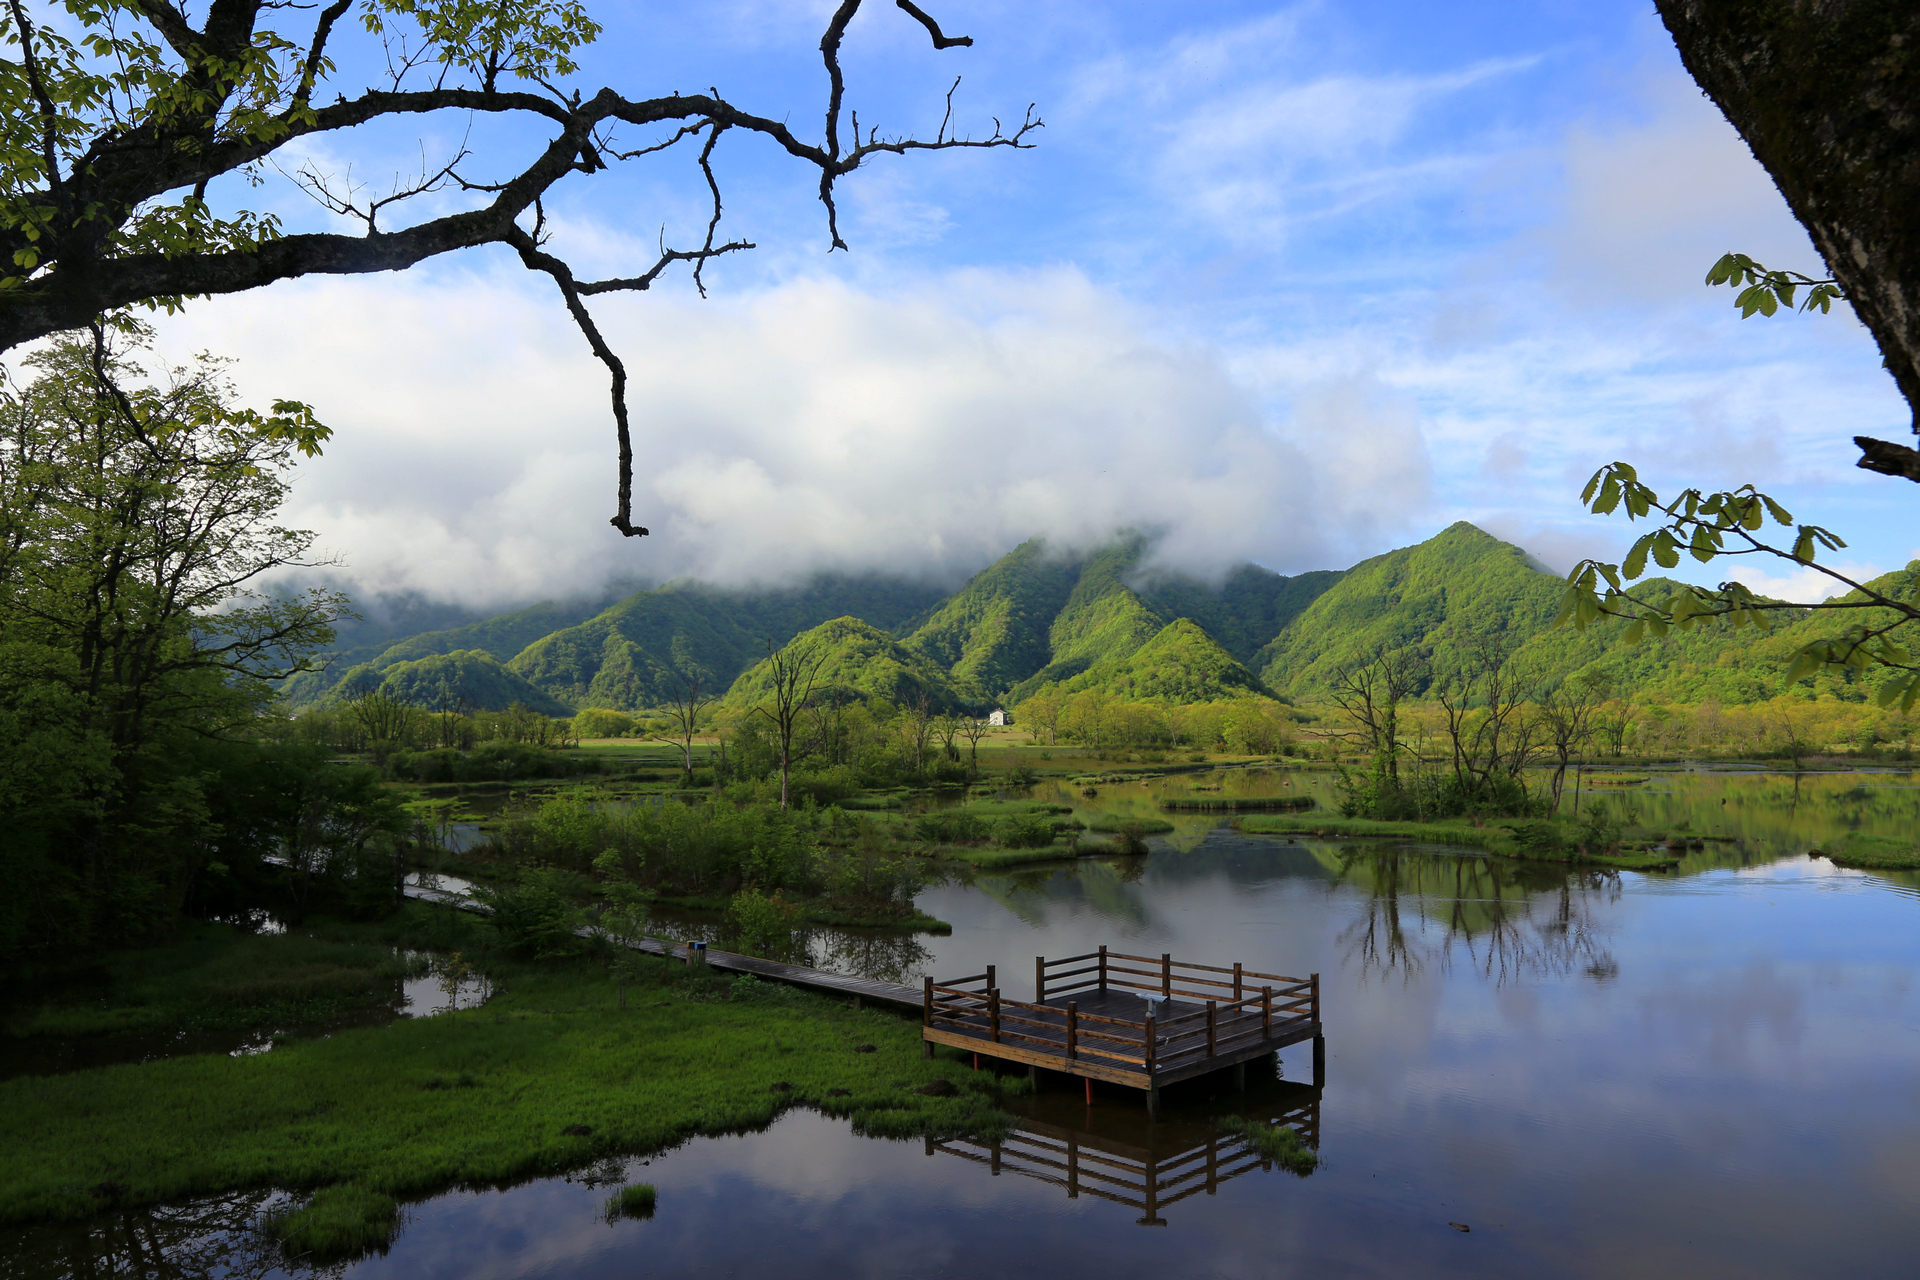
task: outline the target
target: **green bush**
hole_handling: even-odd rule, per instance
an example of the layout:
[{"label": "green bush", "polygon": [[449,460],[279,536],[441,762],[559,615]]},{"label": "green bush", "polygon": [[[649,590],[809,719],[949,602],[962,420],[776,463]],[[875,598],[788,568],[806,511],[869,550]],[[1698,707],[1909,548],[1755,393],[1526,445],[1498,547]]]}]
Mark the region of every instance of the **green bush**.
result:
[{"label": "green bush", "polygon": [[995,825],[993,834],[998,843],[1007,848],[1042,848],[1051,845],[1056,835],[1051,819],[1043,815],[1008,816]]},{"label": "green bush", "polygon": [[574,930],[583,920],[569,893],[578,887],[577,878],[562,870],[549,867],[532,867],[522,870],[516,884],[498,888],[476,887],[474,896],[492,910],[492,920],[506,946],[515,953],[536,959],[571,954],[582,945]]},{"label": "green bush", "polygon": [[977,815],[962,809],[948,809],[920,815],[914,819],[914,832],[920,839],[936,843],[951,844],[983,841],[993,834],[988,824]]}]

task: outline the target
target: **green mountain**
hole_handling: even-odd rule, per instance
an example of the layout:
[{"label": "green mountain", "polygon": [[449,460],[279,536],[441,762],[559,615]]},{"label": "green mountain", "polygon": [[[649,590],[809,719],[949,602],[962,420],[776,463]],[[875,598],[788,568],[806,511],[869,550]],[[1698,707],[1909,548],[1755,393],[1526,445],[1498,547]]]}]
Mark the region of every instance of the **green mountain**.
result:
[{"label": "green mountain", "polygon": [[[1061,552],[1036,539],[1022,544],[948,596],[923,585],[878,578],[823,577],[794,590],[725,591],[682,581],[601,606],[548,602],[495,618],[345,650],[327,671],[289,682],[297,704],[379,687],[426,706],[450,694],[491,710],[515,701],[557,714],[582,705],[632,710],[660,705],[675,683],[671,667],[683,653],[707,669],[730,703],[741,706],[764,694],[766,645],[796,642],[802,655],[825,652],[824,681],[844,695],[912,702],[924,695],[942,709],[1010,705],[1051,681],[1070,692],[1096,687],[1121,698],[1202,701],[1262,691],[1297,700],[1321,699],[1338,672],[1389,651],[1421,654],[1429,677],[1415,697],[1472,673],[1486,639],[1511,654],[1512,669],[1528,688],[1548,687],[1579,671],[1604,672],[1620,695],[1653,702],[1747,702],[1774,697],[1794,649],[1841,626],[1829,615],[1784,615],[1770,634],[1710,623],[1633,646],[1618,644],[1625,623],[1611,619],[1580,632],[1554,628],[1564,584],[1519,549],[1462,521],[1425,542],[1369,559],[1347,571],[1282,576],[1248,564],[1214,584],[1146,569],[1149,539],[1131,532],[1089,553]],[[1864,698],[1877,676],[1820,676],[1817,687],[1843,697]],[[1882,580],[1889,592],[1910,594],[1920,587],[1920,563]],[[1657,598],[1674,588],[1655,580],[1639,589]]]},{"label": "green mountain", "polygon": [[[376,686],[382,673],[393,665],[433,655],[475,649],[504,664],[535,640],[560,629],[574,625],[602,610],[606,600],[565,602],[544,601],[510,613],[453,628],[423,632],[399,639],[383,638],[378,643],[352,646],[330,655],[326,669],[298,674],[288,680],[284,690],[292,706],[314,704],[336,693]],[[484,709],[499,710],[509,704],[475,703]]]},{"label": "green mountain", "polygon": [[378,688],[399,701],[427,708],[456,706],[463,701],[474,709],[501,710],[517,703],[542,714],[558,717],[571,716],[573,709],[503,666],[493,655],[475,648],[398,662],[383,670]]},{"label": "green mountain", "polygon": [[1163,627],[1152,639],[1129,654],[1100,662],[1062,685],[1062,692],[1073,693],[1085,688],[1098,688],[1114,696],[1131,700],[1165,699],[1186,704],[1268,692],[1245,666],[1193,619],[1181,618]]},{"label": "green mountain", "polygon": [[1075,589],[1080,562],[1050,553],[1041,539],[1026,542],[982,572],[928,614],[910,624],[908,643],[948,670],[955,685],[984,700],[992,698],[1046,666],[1052,657],[1050,629]]},{"label": "green mountain", "polygon": [[[841,616],[793,637],[787,652],[806,672],[813,672],[814,697],[833,696],[862,699],[883,698],[900,705],[915,704],[923,695],[935,710],[975,710],[972,701],[957,691],[946,670],[925,654],[858,618]],[[770,660],[764,658],[737,678],[723,700],[724,705],[743,710],[771,698],[773,678]]]},{"label": "green mountain", "polygon": [[1231,571],[1218,589],[1189,577],[1169,577],[1153,581],[1139,591],[1144,603],[1162,617],[1192,619],[1240,663],[1252,665],[1261,648],[1318,598],[1343,578],[1344,571],[1324,570],[1288,577],[1248,563]]},{"label": "green mountain", "polygon": [[1458,522],[1428,541],[1366,560],[1351,568],[1302,610],[1256,655],[1253,665],[1270,687],[1299,698],[1323,692],[1340,669],[1364,664],[1378,654],[1410,648],[1430,654],[1433,677],[1445,683],[1460,675],[1474,656],[1463,648],[1463,633],[1488,635],[1515,646],[1545,630],[1556,617],[1563,588],[1558,577],[1540,569],[1522,549],[1497,539],[1466,522]]},{"label": "green mountain", "polygon": [[508,665],[529,682],[574,705],[629,710],[661,705],[672,688],[676,644],[711,673],[713,689],[729,686],[746,668],[765,658],[767,644],[783,645],[800,633],[835,618],[854,616],[887,630],[940,602],[941,592],[923,585],[876,578],[820,577],[802,588],[762,592],[725,592],[684,582],[634,594],[582,622],[553,632],[527,645]]}]

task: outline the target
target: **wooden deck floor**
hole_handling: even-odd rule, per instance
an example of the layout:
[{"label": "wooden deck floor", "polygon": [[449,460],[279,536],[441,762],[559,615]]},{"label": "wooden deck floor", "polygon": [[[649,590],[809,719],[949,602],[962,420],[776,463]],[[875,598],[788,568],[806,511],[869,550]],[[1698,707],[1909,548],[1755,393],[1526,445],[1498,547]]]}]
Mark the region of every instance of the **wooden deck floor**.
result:
[{"label": "wooden deck floor", "polygon": [[[1100,1028],[1094,1019],[1145,1020],[1151,1006],[1134,992],[1109,989],[1082,991],[1021,1009],[1030,1018],[1019,1025],[1015,1039],[1005,1019],[997,1041],[985,1006],[956,1017],[943,1017],[923,1029],[925,1039],[985,1055],[1134,1087],[1156,1088],[1259,1058],[1287,1046],[1314,1039],[1321,1032],[1318,1023],[1307,1017],[1276,1018],[1269,1029],[1258,1012],[1238,1012],[1218,1018],[1212,1052],[1203,1041],[1190,1043],[1156,1058],[1150,1074],[1144,1063],[1121,1059],[1125,1047],[1091,1038]],[[1205,1016],[1205,1002],[1170,999],[1157,1002],[1156,1021],[1161,1027],[1192,1015]],[[1068,1004],[1086,1021],[1071,1057],[1068,1051]]]}]

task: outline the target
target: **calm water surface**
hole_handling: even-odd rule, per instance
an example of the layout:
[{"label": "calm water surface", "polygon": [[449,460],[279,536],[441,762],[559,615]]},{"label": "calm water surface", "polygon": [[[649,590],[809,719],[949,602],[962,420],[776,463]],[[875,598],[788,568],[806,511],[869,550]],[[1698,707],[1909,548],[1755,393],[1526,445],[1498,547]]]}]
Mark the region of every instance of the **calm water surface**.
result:
[{"label": "calm water surface", "polygon": [[[1169,1090],[1164,1123],[1147,1126],[1136,1092],[1099,1091],[1091,1108],[1063,1081],[1020,1107],[1029,1134],[1008,1144],[998,1176],[981,1150],[856,1138],[845,1124],[795,1110],[761,1134],[695,1140],[673,1151],[501,1191],[459,1191],[413,1205],[392,1251],[343,1268],[352,1277],[1268,1276],[1913,1276],[1920,1254],[1920,895],[1912,876],[1851,873],[1800,852],[1850,822],[1920,831],[1910,776],[1801,780],[1764,776],[1655,779],[1610,802],[1669,807],[1649,818],[1743,841],[1710,846],[1677,875],[1583,874],[1419,848],[1251,837],[1187,819],[1146,858],[1045,867],[929,889],[920,905],[955,928],[892,957],[906,971],[1028,973],[1035,954],[1067,955],[1099,945],[1322,977],[1329,1054],[1323,1089],[1311,1090],[1308,1046],[1283,1054],[1279,1080],[1257,1081],[1244,1097],[1205,1080]],[[5,1275],[273,1275],[282,1264],[245,1226],[274,1198],[264,1193],[0,1237]],[[1204,1148],[1213,1116],[1229,1109],[1314,1127],[1323,1164],[1306,1179],[1259,1167],[1144,1217],[1143,1210],[1020,1175],[1035,1141],[1070,1144],[1133,1171]],[[600,1205],[620,1180],[650,1180],[660,1191],[654,1218],[607,1225]],[[1101,806],[1146,808],[1148,789],[1101,788]]]}]

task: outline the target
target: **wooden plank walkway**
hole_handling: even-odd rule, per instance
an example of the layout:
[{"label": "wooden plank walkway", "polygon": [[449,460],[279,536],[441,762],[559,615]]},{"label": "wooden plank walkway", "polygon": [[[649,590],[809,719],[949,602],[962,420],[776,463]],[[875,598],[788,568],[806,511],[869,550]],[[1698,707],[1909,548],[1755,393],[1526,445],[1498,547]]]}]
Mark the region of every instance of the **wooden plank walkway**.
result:
[{"label": "wooden plank walkway", "polygon": [[[705,963],[714,968],[744,973],[850,998],[859,1002],[871,1001],[914,1010],[922,1008],[922,992],[916,988],[706,948]],[[402,891],[407,897],[485,914],[489,909],[465,895],[407,884]],[[684,962],[688,960],[689,945],[665,939],[645,937],[627,944],[631,949]],[[578,936],[594,937],[594,930],[584,927],[575,931]]]}]

